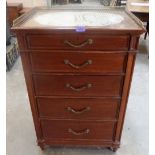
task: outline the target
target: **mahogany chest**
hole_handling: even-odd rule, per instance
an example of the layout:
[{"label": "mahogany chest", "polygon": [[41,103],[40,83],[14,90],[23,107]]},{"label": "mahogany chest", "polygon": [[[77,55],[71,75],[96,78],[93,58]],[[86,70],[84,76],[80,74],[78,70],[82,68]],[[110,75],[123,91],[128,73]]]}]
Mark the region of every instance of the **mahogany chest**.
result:
[{"label": "mahogany chest", "polygon": [[118,8],[82,9],[50,9],[36,8],[21,17],[15,21],[12,30],[16,33],[18,41],[25,77],[30,103],[36,132],[38,145],[43,149],[47,146],[78,146],[107,147],[115,151],[120,145],[121,136],[127,103],[129,93],[139,37],[144,31],[142,24],[136,17],[125,10]]}]

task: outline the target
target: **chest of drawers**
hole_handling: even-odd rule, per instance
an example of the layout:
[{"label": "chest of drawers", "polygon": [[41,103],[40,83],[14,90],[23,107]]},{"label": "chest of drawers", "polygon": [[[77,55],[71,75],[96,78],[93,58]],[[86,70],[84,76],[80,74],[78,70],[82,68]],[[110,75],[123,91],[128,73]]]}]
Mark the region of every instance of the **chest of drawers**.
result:
[{"label": "chest of drawers", "polygon": [[[121,9],[84,10],[59,10],[35,9],[20,18],[14,22],[13,30],[17,36],[25,77],[33,117],[37,138],[38,145],[43,149],[47,146],[95,146],[108,147],[115,151],[119,147],[129,92],[132,76],[139,37],[144,31],[144,29],[138,20],[131,14]],[[89,24],[84,26],[70,25],[71,21],[67,24],[58,19],[51,17],[55,12],[67,19],[66,13],[71,13],[75,13],[76,18],[83,17]],[[106,22],[99,23],[97,20],[96,25],[92,25],[91,17],[89,22],[88,13],[95,13],[99,11],[95,18],[103,18]],[[105,15],[112,15],[110,19],[106,21]],[[48,20],[49,24],[45,19],[47,14],[51,15]],[[116,21],[121,19],[120,23],[115,23]],[[55,21],[59,25],[52,25]],[[116,19],[111,18],[116,15]],[[111,23],[110,25],[105,25]]]}]

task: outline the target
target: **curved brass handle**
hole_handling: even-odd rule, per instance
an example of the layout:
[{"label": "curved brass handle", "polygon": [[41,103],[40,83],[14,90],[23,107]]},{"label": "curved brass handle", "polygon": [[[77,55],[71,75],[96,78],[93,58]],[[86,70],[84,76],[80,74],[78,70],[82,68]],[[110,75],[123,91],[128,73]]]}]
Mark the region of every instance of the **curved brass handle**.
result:
[{"label": "curved brass handle", "polygon": [[67,83],[66,86],[66,88],[69,88],[73,90],[78,92],[84,90],[88,88],[91,88],[92,87],[92,83],[91,85],[90,83],[85,85],[78,88],[73,87],[71,84]]},{"label": "curved brass handle", "polygon": [[78,110],[72,109],[71,107],[67,107],[67,110],[77,115],[81,114],[85,112],[90,111],[90,110],[92,108],[88,107]]},{"label": "curved brass handle", "polygon": [[64,41],[64,44],[67,44],[72,47],[76,48],[80,48],[88,44],[89,44],[89,45],[93,43],[93,40],[91,39],[89,39],[87,40],[82,43],[78,45],[76,45],[67,40]]},{"label": "curved brass handle", "polygon": [[79,135],[88,134],[90,131],[90,129],[86,129],[79,131],[74,131],[74,130],[70,128],[69,127],[68,132],[74,134],[75,135]]},{"label": "curved brass handle", "polygon": [[69,60],[65,59],[64,62],[64,64],[69,65],[73,68],[75,69],[79,69],[91,64],[92,64],[92,60],[88,60],[82,64],[80,65],[76,65],[72,64]]}]

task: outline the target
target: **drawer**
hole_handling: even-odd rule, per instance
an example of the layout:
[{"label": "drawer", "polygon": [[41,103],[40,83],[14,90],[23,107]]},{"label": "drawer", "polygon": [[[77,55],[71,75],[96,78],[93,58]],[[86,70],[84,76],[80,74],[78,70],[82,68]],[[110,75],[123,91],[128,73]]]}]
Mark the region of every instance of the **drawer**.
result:
[{"label": "drawer", "polygon": [[61,119],[89,119],[108,120],[106,119],[113,120],[117,118],[117,116],[119,104],[120,101],[116,99],[107,99],[101,98],[103,99],[95,98],[90,98],[92,99],[86,98],[37,98],[37,102],[39,114],[40,117],[45,117]]},{"label": "drawer", "polygon": [[34,84],[35,88],[35,92],[37,96],[42,95],[48,96],[49,95],[71,96],[121,96],[122,86],[123,77],[121,76],[93,76],[71,75],[43,75],[39,74],[33,76]]},{"label": "drawer", "polygon": [[97,139],[108,140],[112,140],[113,138],[115,124],[114,122],[102,121],[85,121],[59,120],[42,120],[41,122],[43,134],[43,137],[49,139]]},{"label": "drawer", "polygon": [[127,51],[129,47],[130,38],[129,35],[116,35],[96,34],[90,34],[82,33],[76,34],[78,33],[71,34],[67,34],[63,33],[65,34],[29,34],[26,36],[27,46],[28,49],[62,49],[81,50],[125,50]]},{"label": "drawer", "polygon": [[126,62],[126,53],[115,53],[89,52],[59,52],[48,52],[42,51],[44,52],[38,51],[36,51],[31,53],[31,58],[32,70],[35,72],[92,72],[97,73],[101,72],[106,73],[120,73],[125,72]]}]

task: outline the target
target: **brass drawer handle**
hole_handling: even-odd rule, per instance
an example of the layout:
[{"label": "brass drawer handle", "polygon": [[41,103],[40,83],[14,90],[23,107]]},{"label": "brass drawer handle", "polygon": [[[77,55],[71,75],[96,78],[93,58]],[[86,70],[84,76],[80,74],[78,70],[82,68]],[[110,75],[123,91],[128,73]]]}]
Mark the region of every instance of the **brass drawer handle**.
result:
[{"label": "brass drawer handle", "polygon": [[77,115],[82,114],[88,111],[90,111],[90,109],[92,108],[88,107],[78,110],[76,110],[70,107],[67,107],[67,109],[68,111],[73,113]]},{"label": "brass drawer handle", "polygon": [[74,130],[70,128],[69,127],[68,132],[73,134],[74,135],[78,135],[76,136],[80,135],[87,134],[90,132],[90,129],[86,129],[79,131],[74,131]]},{"label": "brass drawer handle", "polygon": [[87,40],[82,43],[78,45],[76,45],[67,40],[64,41],[64,44],[68,44],[70,46],[75,48],[79,48],[83,47],[88,44],[89,44],[89,45],[93,43],[93,40],[91,39],[89,39]]},{"label": "brass drawer handle", "polygon": [[75,69],[79,69],[91,64],[92,64],[92,60],[88,60],[82,64],[80,65],[76,65],[72,64],[69,60],[65,59],[64,62],[64,64],[69,65],[73,68]]},{"label": "brass drawer handle", "polygon": [[75,91],[79,92],[88,88],[91,88],[92,87],[92,83],[91,85],[90,83],[85,85],[78,88],[73,87],[71,84],[67,83],[66,86],[66,88],[69,88],[73,90],[74,91]]}]

